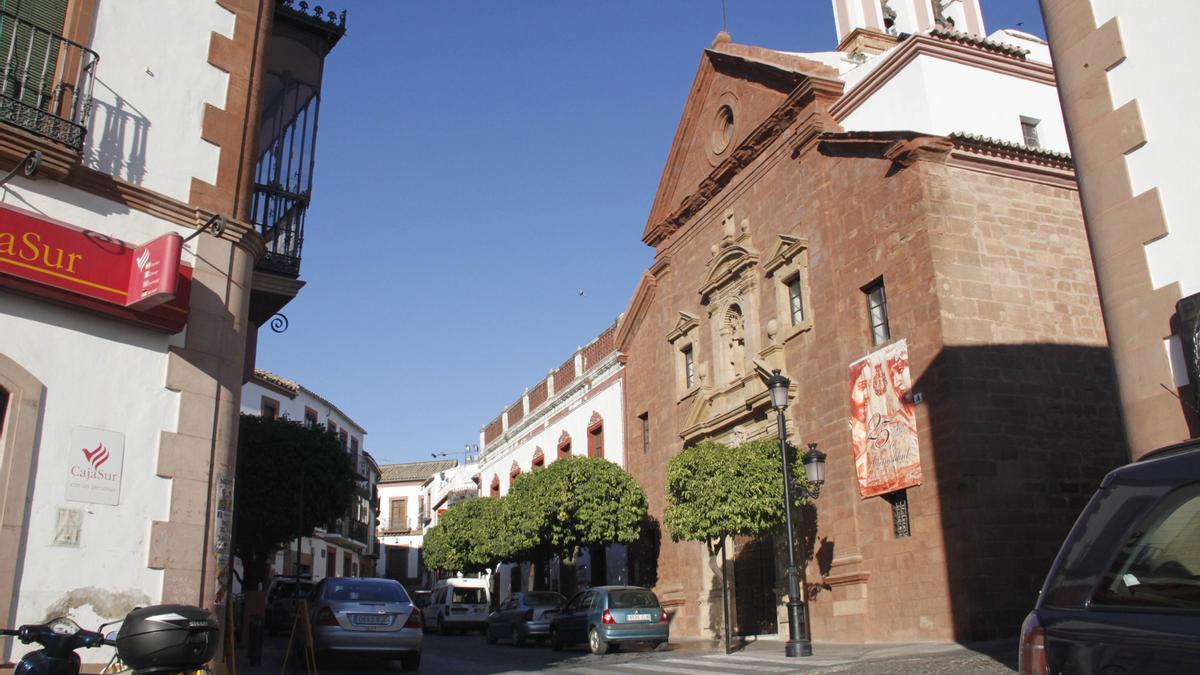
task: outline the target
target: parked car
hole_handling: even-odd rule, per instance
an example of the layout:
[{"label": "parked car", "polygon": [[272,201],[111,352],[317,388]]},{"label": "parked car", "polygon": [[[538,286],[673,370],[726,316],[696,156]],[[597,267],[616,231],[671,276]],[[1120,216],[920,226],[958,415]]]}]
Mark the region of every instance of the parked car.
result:
[{"label": "parked car", "polygon": [[451,631],[476,630],[486,631],[490,594],[487,583],[484,579],[455,577],[437,581],[434,586],[429,605],[423,609],[426,629],[432,629],[441,634]]},{"label": "parked car", "polygon": [[1200,673],[1200,439],[1150,452],[1140,460],[1109,472],[1070,532],[1052,566],[1033,611],[1027,617],[1022,628],[1019,652],[1020,672],[1034,674],[1117,673]]},{"label": "parked car", "polygon": [[315,586],[313,580],[309,577],[281,576],[273,579],[268,586],[266,601],[265,622],[268,632],[279,632],[289,630],[294,622],[299,599],[307,599]]},{"label": "parked car", "polygon": [[547,591],[525,591],[511,594],[499,607],[488,616],[485,636],[488,644],[493,644],[499,639],[509,639],[514,646],[521,646],[530,638],[541,644],[548,637],[551,617],[567,604],[565,597],[558,593]]},{"label": "parked car", "polygon": [[407,592],[398,581],[380,578],[335,577],[322,580],[313,591],[310,619],[313,631],[314,649],[319,655],[331,653],[361,655],[400,660],[404,670],[416,670],[420,664],[422,641],[420,612],[413,605]]},{"label": "parked car", "polygon": [[643,588],[626,586],[602,586],[585,590],[575,595],[560,612],[553,617],[550,628],[550,640],[555,650],[560,650],[567,644],[586,642],[592,654],[605,654],[611,646],[627,642],[650,642],[656,649],[669,641],[669,619],[653,592]]}]

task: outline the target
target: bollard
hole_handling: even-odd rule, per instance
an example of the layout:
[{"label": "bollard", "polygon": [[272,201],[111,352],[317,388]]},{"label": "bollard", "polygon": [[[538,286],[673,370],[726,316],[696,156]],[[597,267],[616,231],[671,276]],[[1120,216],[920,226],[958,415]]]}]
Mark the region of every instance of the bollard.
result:
[{"label": "bollard", "polygon": [[264,625],[262,616],[253,616],[249,618],[245,635],[247,642],[247,651],[250,665],[257,667],[261,665],[264,635]]}]

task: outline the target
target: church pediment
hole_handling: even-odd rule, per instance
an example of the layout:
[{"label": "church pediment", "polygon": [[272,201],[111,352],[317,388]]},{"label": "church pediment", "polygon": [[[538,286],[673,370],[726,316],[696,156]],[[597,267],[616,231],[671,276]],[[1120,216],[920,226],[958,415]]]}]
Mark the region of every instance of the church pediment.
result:
[{"label": "church pediment", "polygon": [[783,234],[779,236],[779,241],[764,266],[767,275],[769,276],[776,270],[792,261],[796,256],[808,248],[808,239],[804,238]]},{"label": "church pediment", "polygon": [[718,290],[733,283],[742,277],[744,272],[753,268],[757,265],[759,258],[758,254],[754,251],[741,244],[729,244],[718,252],[709,263],[707,273],[701,289],[702,302],[707,303],[711,295]]},{"label": "church pediment", "polygon": [[698,318],[691,315],[685,312],[679,311],[679,316],[672,330],[668,333],[667,338],[669,342],[673,343],[700,324]]}]

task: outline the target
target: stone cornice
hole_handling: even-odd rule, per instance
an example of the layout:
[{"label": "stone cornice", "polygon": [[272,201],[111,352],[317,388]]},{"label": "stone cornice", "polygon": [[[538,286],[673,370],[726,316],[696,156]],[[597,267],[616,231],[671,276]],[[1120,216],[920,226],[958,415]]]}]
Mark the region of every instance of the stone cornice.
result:
[{"label": "stone cornice", "polygon": [[[65,184],[184,227],[197,229],[216,214],[91,168],[75,165],[63,180]],[[265,254],[265,243],[253,225],[227,216],[225,228],[219,237],[245,249],[257,260]]]},{"label": "stone cornice", "polygon": [[977,44],[973,42],[954,38],[923,35],[912,35],[884,57],[884,62],[878,66],[835,104],[830,108],[830,112],[839,123],[858,108],[917,57],[924,55],[1010,75],[1052,86],[1056,85],[1053,68],[1049,65],[1025,60],[1023,53],[995,48],[996,43]]},{"label": "stone cornice", "polygon": [[627,353],[629,342],[648,312],[656,294],[657,280],[650,271],[644,273],[617,328],[614,338],[615,352],[622,354]]},{"label": "stone cornice", "polygon": [[843,86],[840,81],[800,75],[800,83],[780,106],[746,137],[744,141],[701,182],[697,190],[682,200],[681,205],[663,220],[649,228],[642,239],[646,244],[656,247],[669,237],[700,211],[743,170],[755,160],[789,128],[795,123],[804,109],[818,99],[834,100],[841,95]]}]

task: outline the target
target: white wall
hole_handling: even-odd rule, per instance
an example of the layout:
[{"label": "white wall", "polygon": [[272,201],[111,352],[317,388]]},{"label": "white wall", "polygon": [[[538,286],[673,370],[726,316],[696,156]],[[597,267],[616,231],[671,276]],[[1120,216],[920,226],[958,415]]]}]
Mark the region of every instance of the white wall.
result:
[{"label": "white wall", "polygon": [[1092,0],[1098,27],[1119,14],[1119,27],[1127,58],[1107,73],[1115,110],[1136,98],[1147,140],[1146,144],[1125,156],[1134,196],[1154,187],[1159,189],[1169,231],[1167,236],[1146,246],[1146,255],[1155,288],[1178,281],[1183,297],[1200,291],[1200,265],[1195,264],[1195,253],[1200,250],[1200,226],[1192,213],[1190,201],[1200,190],[1194,158],[1200,155],[1200,137],[1195,134],[1192,113],[1200,104],[1200,93],[1195,72],[1190,30],[1200,24],[1200,4],[1190,0],[1160,0],[1151,6],[1130,0]]},{"label": "white wall", "polygon": [[[559,403],[546,418],[508,441],[489,448],[480,462],[480,489],[483,496],[489,495],[493,476],[499,476],[501,495],[506,494],[511,484],[510,471],[515,459],[523,474],[531,471],[534,452],[540,445],[547,466],[557,458],[558,441],[564,429],[572,437],[572,455],[587,456],[587,428],[593,412],[599,413],[603,420],[604,446],[604,457],[620,466],[624,466],[623,380],[618,376],[601,391],[594,392],[584,389],[567,401]],[[621,371],[613,369],[608,377],[615,376]],[[570,410],[559,418],[562,410]],[[590,397],[583,400],[590,393]]]},{"label": "white wall", "polygon": [[1038,131],[1041,147],[1062,152],[1070,152],[1056,87],[926,55],[920,55],[843,120],[843,127],[848,131],[905,130],[942,135],[958,132],[973,133],[1019,144],[1024,142],[1020,121],[1022,115],[1040,120]]},{"label": "white wall", "polygon": [[233,38],[234,15],[211,1],[124,0],[98,3],[95,32],[91,47],[100,57],[94,92],[95,102],[85,146],[86,165],[186,202],[193,176],[209,182],[215,182],[220,149],[201,138],[205,103],[224,108],[228,75],[207,62],[212,32]]},{"label": "white wall", "polygon": [[333,421],[339,431],[343,429],[347,430],[348,438],[357,438],[360,452],[364,450],[364,439],[366,432],[339,410],[320,399],[313,396],[301,388],[293,399],[275,389],[264,386],[253,380],[243,385],[241,407],[243,413],[257,415],[261,414],[262,398],[266,396],[279,402],[279,414],[295,421],[303,423],[306,407],[317,412],[318,424],[325,427],[329,420]]}]

